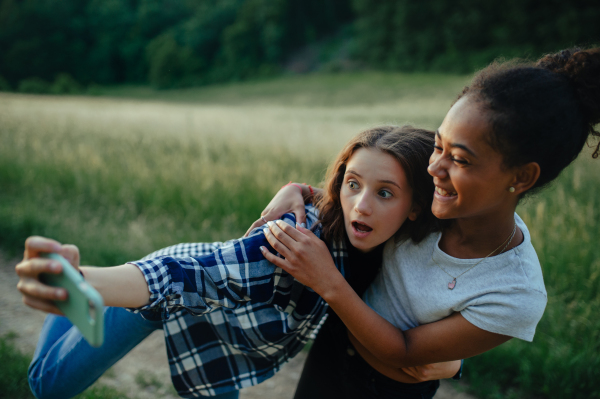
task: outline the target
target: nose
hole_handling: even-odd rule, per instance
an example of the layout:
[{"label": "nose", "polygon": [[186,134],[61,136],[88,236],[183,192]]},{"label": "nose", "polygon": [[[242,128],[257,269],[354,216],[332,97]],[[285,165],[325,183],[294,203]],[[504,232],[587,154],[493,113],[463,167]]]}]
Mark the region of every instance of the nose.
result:
[{"label": "nose", "polygon": [[430,175],[442,179],[447,177],[447,169],[444,163],[444,158],[439,154],[433,153],[430,158],[430,163],[427,170]]},{"label": "nose", "polygon": [[356,204],[355,205],[355,211],[360,214],[367,216],[371,215],[372,211],[372,208],[370,202],[370,198],[367,192],[363,192],[357,200]]}]

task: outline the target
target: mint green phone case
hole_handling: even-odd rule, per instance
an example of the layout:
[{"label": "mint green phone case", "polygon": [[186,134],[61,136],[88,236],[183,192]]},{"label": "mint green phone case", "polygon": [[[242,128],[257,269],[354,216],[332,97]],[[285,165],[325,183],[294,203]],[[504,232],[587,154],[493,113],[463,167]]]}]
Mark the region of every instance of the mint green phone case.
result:
[{"label": "mint green phone case", "polygon": [[54,253],[40,255],[61,262],[63,269],[62,273],[58,274],[54,274],[44,273],[40,275],[40,280],[47,285],[65,288],[68,293],[68,297],[66,301],[55,301],[55,305],[60,309],[71,322],[75,326],[79,329],[83,336],[91,346],[98,347],[102,345],[104,336],[104,304],[101,296],[64,257]]}]

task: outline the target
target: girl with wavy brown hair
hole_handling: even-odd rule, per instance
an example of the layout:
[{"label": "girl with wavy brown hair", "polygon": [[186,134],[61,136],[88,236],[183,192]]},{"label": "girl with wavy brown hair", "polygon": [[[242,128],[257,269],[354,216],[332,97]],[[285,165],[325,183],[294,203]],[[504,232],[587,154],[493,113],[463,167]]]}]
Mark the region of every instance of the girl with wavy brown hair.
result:
[{"label": "girl with wavy brown hair", "polygon": [[[182,244],[159,251],[139,261],[111,268],[81,267],[86,280],[100,292],[109,307],[106,314],[107,341],[99,351],[89,347],[67,321],[54,315],[48,317],[29,372],[30,384],[37,397],[69,397],[85,388],[148,333],[160,327],[116,307],[134,307],[148,318],[163,320],[175,386],[183,397],[214,396],[233,399],[240,388],[258,383],[268,378],[286,361],[298,353],[327,317],[327,305],[315,292],[296,282],[292,276],[265,260],[258,247],[269,246],[261,228],[246,237],[216,246],[216,251],[205,251],[203,244]],[[426,167],[429,152],[434,143],[434,132],[408,127],[383,126],[360,133],[344,147],[328,171],[326,189],[315,198],[317,205],[306,208],[311,214],[309,222],[335,259],[336,265],[357,295],[362,295],[379,270],[384,242],[408,240],[417,244],[437,228],[437,222],[430,212],[433,186],[427,176]],[[39,237],[27,240],[25,260],[16,267],[21,279],[19,287],[27,304],[49,312],[56,309],[36,289],[55,294],[55,290],[38,285],[36,272],[49,271],[50,262],[36,257],[39,252],[61,252],[77,266],[78,254],[74,246],[60,246],[57,242]],[[390,381],[397,392],[419,389],[432,397],[438,382],[422,382],[431,379],[452,377],[460,367],[460,360],[427,366],[428,377],[414,367],[398,371],[402,376]],[[339,340],[345,340],[345,331],[340,331]],[[169,320],[170,311],[175,313],[175,320]],[[190,367],[191,361],[202,366]]]}]

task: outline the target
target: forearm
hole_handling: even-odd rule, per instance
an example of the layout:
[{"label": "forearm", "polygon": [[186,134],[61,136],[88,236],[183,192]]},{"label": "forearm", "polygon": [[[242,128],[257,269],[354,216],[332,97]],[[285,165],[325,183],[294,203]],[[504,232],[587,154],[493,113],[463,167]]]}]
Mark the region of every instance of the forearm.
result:
[{"label": "forearm", "polygon": [[348,331],[349,339],[356,350],[369,365],[382,374],[394,380],[406,383],[415,383],[434,380],[453,378],[457,375],[461,368],[462,364],[461,360],[434,363],[421,366],[416,366],[400,368],[388,366],[374,356]]},{"label": "forearm", "polygon": [[91,267],[89,266],[80,268],[85,278],[102,296],[106,306],[121,307],[129,307],[134,308],[141,307],[149,303],[150,295],[146,281],[142,273],[136,265],[129,264],[112,267]]},{"label": "forearm", "polygon": [[402,331],[394,326],[366,305],[343,278],[337,278],[334,283],[329,285],[329,292],[323,292],[322,296],[345,324],[352,336],[376,359],[387,366],[396,368],[420,365],[413,362],[409,363],[407,356],[407,345],[405,337]]}]

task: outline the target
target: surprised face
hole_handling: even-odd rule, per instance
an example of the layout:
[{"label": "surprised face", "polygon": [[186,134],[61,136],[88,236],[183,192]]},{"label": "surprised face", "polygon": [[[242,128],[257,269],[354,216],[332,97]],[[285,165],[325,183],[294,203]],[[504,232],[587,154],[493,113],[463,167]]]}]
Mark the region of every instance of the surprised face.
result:
[{"label": "surprised face", "polygon": [[393,236],[407,219],[416,220],[419,211],[413,205],[413,191],[408,183],[405,172],[398,161],[391,155],[373,148],[359,148],[352,155],[347,163],[340,194],[340,198],[344,216],[344,225],[350,242],[354,247],[363,252],[368,252]]}]

